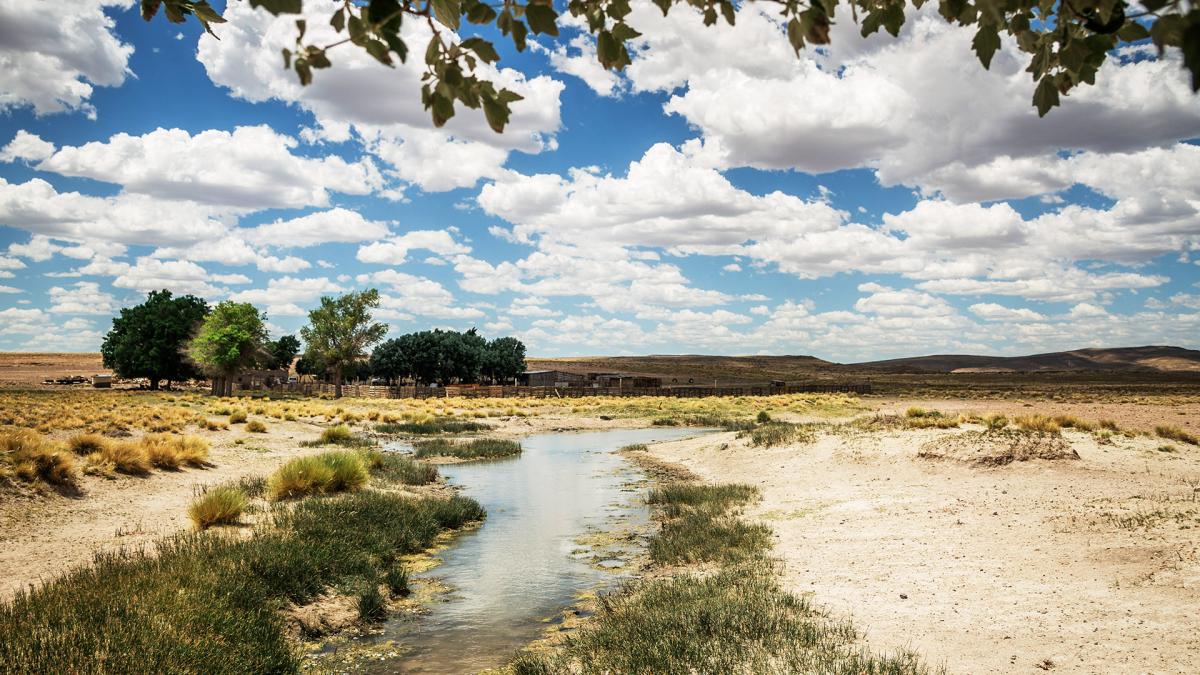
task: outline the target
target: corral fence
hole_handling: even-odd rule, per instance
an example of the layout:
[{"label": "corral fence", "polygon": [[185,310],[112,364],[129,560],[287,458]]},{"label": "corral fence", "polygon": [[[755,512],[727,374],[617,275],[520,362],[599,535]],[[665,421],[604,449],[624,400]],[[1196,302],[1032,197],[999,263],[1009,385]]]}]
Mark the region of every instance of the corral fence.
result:
[{"label": "corral fence", "polygon": [[[350,384],[343,385],[343,396],[363,398],[413,398],[417,399],[459,397],[470,398],[577,398],[598,396],[625,397],[655,396],[660,397],[690,398],[724,396],[764,396],[803,393],[833,393],[872,394],[872,383],[813,383],[781,386],[701,386],[644,388],[624,387],[547,387],[470,385],[438,387],[393,386]],[[303,382],[278,384],[270,389],[275,392],[311,395],[333,395],[336,387],[332,384]]]}]

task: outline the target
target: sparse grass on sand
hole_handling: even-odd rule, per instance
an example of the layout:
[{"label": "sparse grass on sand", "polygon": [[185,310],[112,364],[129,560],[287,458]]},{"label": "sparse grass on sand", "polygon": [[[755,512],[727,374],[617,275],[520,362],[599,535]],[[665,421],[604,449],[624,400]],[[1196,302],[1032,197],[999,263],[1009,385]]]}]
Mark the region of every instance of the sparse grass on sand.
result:
[{"label": "sparse grass on sand", "polygon": [[483,509],[470,498],[416,498],[374,491],[365,491],[337,498],[313,498],[300,501],[292,508],[277,508],[251,538],[209,533],[183,533],[160,541],[152,551],[125,549],[97,554],[94,562],[33,590],[20,592],[9,602],[0,604],[0,672],[184,672],[295,673],[301,669],[301,656],[286,637],[285,622],[277,610],[287,603],[306,603],[334,584],[377,585],[398,556],[428,549],[439,532],[484,517]]},{"label": "sparse grass on sand", "polygon": [[812,425],[781,422],[776,421],[756,426],[750,430],[741,432],[738,437],[748,437],[750,446],[771,447],[801,443],[811,443],[816,437]]},{"label": "sparse grass on sand", "polygon": [[445,439],[429,439],[414,443],[414,456],[419,458],[430,457],[452,457],[462,459],[491,459],[512,456],[520,454],[522,450],[521,445],[517,442],[509,440],[493,439],[479,439],[457,442]]},{"label": "sparse grass on sand", "polygon": [[1017,461],[1027,461],[1035,459],[1054,460],[1070,460],[1079,459],[1079,455],[1059,433],[1006,428],[997,430],[971,431],[935,438],[923,444],[918,452],[918,457],[929,459],[950,459],[983,466],[1001,466]]},{"label": "sparse grass on sand", "polygon": [[1200,440],[1194,435],[1179,427],[1166,425],[1160,425],[1155,427],[1155,433],[1158,437],[1191,445],[1200,445]]},{"label": "sparse grass on sand", "polygon": [[373,475],[377,475],[384,479],[398,482],[408,485],[424,485],[437,481],[439,474],[437,467],[393,452],[383,452],[373,449],[366,449],[359,452],[368,469]]},{"label": "sparse grass on sand", "polygon": [[326,445],[337,445],[345,447],[365,447],[374,445],[374,441],[355,434],[346,424],[341,424],[324,429],[317,440],[301,442],[302,447],[316,447]]},{"label": "sparse grass on sand", "polygon": [[[768,528],[743,524],[730,512],[756,495],[756,489],[743,485],[708,486],[692,483],[673,483],[651,493],[651,500],[668,520],[650,545],[675,551],[675,546],[657,543],[677,536],[671,524],[688,519],[691,535],[675,543],[706,553],[670,562],[705,562],[704,571],[678,570],[676,574],[633,583],[617,593],[599,598],[596,617],[552,651],[521,651],[509,665],[517,675],[534,675],[601,672],[688,675],[695,673],[766,673],[817,672],[841,675],[876,674],[920,674],[930,672],[915,655],[906,652],[890,656],[876,656],[858,643],[858,635],[850,623],[830,619],[803,599],[780,588],[776,563],[767,556],[770,543]],[[739,523],[754,534],[731,536],[731,523]]]}]

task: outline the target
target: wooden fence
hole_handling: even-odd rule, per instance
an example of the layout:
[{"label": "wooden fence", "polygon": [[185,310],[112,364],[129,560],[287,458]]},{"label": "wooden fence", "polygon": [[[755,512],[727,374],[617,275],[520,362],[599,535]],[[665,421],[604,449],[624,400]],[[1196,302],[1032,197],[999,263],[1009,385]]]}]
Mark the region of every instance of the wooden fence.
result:
[{"label": "wooden fence", "polygon": [[[477,386],[471,385],[438,387],[390,386],[351,384],[343,385],[343,396],[362,398],[414,398],[418,399],[455,397],[474,398],[576,398],[598,396],[629,397],[650,396],[684,398],[726,396],[764,396],[799,393],[837,393],[872,394],[872,383],[811,383],[782,386],[698,386],[649,388],[615,387],[602,388],[582,387]],[[334,395],[335,387],[331,383],[282,383],[272,388],[274,392],[310,395]]]}]

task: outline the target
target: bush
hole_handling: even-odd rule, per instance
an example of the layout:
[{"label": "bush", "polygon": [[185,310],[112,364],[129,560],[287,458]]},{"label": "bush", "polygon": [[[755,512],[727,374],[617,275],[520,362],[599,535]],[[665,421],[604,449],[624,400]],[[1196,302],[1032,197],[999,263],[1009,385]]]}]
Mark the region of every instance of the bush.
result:
[{"label": "bush", "polygon": [[522,451],[521,445],[515,441],[494,439],[479,439],[462,442],[456,442],[443,439],[431,439],[414,443],[414,455],[419,458],[426,457],[453,457],[463,459],[488,459],[519,455]]},{"label": "bush", "polygon": [[756,417],[756,422],[760,424],[764,424],[768,423],[772,421],[770,414],[766,411],[760,411]]},{"label": "bush", "polygon": [[248,497],[242,490],[235,486],[219,486],[208,490],[194,500],[189,507],[188,512],[189,517],[197,529],[203,530],[214,525],[223,524],[235,524],[248,505]]},{"label": "bush", "polygon": [[248,417],[246,411],[242,410],[238,410],[233,412],[229,414],[229,424],[238,424],[246,422]]},{"label": "bush", "polygon": [[384,581],[391,593],[395,596],[406,596],[410,593],[409,584],[409,580],[407,570],[401,565],[395,564],[390,567],[385,574]]},{"label": "bush", "polygon": [[245,431],[252,433],[264,433],[268,430],[265,424],[257,420],[251,420],[245,426]]},{"label": "bush", "polygon": [[1031,431],[1035,431],[1043,433],[1056,434],[1060,434],[1060,425],[1052,418],[1041,415],[1035,414],[1034,415],[1018,416],[1013,420],[1016,425],[1023,429]]},{"label": "bush", "polygon": [[206,419],[203,423],[203,428],[210,431],[229,430],[229,424],[223,420],[213,419]]}]

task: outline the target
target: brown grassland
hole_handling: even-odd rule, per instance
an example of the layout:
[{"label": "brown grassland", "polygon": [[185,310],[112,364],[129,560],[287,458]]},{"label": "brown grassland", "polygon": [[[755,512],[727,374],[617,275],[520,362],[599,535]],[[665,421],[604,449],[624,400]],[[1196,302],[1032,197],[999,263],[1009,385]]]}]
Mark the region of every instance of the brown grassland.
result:
[{"label": "brown grassland", "polygon": [[[1142,373],[1052,375],[976,374],[877,375],[877,396],[806,395],[687,399],[653,398],[387,400],[249,397],[213,398],[194,392],[140,392],[83,388],[0,390],[0,525],[0,599],[87,563],[96,551],[128,551],[153,546],[165,536],[199,527],[237,532],[276,502],[310,490],[360,490],[372,461],[357,444],[384,429],[404,429],[416,434],[465,428],[452,437],[510,439],[543,431],[661,425],[707,426],[726,430],[647,448],[646,456],[710,484],[745,484],[755,490],[740,516],[778,561],[776,584],[823,616],[854,621],[859,648],[885,655],[907,650],[952,673],[1053,672],[1200,672],[1200,632],[1196,631],[1195,607],[1200,606],[1200,417],[1200,385],[1186,375]],[[425,469],[415,465],[390,467],[413,494],[439,489]],[[13,382],[38,359],[27,357],[20,368],[0,359],[0,381]],[[229,488],[244,476],[263,477],[249,492]],[[560,658],[609,660],[560,648]],[[689,559],[684,547],[669,554]]]}]

